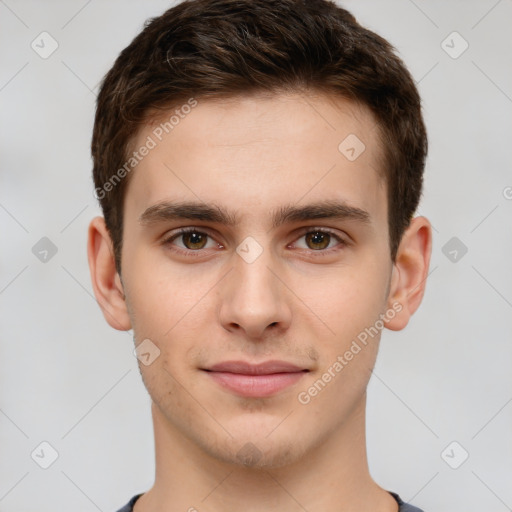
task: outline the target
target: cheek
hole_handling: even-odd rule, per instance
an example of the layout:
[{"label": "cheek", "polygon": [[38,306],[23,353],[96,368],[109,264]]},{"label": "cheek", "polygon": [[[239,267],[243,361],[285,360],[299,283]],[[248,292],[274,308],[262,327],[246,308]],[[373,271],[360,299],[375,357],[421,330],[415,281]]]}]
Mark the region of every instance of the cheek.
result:
[{"label": "cheek", "polygon": [[339,349],[366,328],[374,324],[385,307],[386,303],[386,293],[389,276],[389,270],[373,258],[368,261],[362,261],[356,265],[334,268],[329,272],[322,275],[310,276],[304,276],[294,282],[293,288],[297,296],[301,298],[322,324],[325,335],[319,336],[319,341],[324,338],[330,346],[335,346]]},{"label": "cheek", "polygon": [[[166,354],[162,352],[161,356],[154,361],[150,366],[145,366],[139,363],[142,379],[152,401],[156,404],[171,423],[189,423],[194,414],[195,408],[194,402],[190,399],[190,395],[187,391],[188,387],[184,387],[181,383],[184,382],[183,376],[178,373],[174,368],[169,368]],[[174,358],[179,357],[179,354],[173,354]]]},{"label": "cheek", "polygon": [[310,290],[307,303],[326,327],[319,336],[320,330],[316,329],[315,346],[320,354],[318,370],[307,379],[297,398],[300,404],[311,407],[310,411],[328,411],[333,420],[332,427],[336,422],[333,418],[346,418],[357,405],[365,391],[376,360],[380,336],[383,326],[380,316],[385,310],[385,293],[387,285],[387,273],[378,267],[364,266],[366,272],[353,270],[339,273],[337,279],[323,280],[323,287]]},{"label": "cheek", "polygon": [[152,258],[149,253],[146,257],[142,254],[125,266],[129,277],[126,283],[125,292],[130,305],[134,328],[138,336],[161,338],[168,338],[181,323],[182,319],[186,319],[200,304],[205,292],[209,287],[212,276],[191,275],[192,265],[189,272],[185,272],[171,265],[164,257]]},{"label": "cheek", "polygon": [[205,336],[205,325],[211,325],[212,307],[205,293],[214,283],[211,276],[192,276],[188,273],[181,272],[167,264],[158,263],[137,265],[136,259],[133,267],[139,270],[131,274],[131,278],[125,287],[125,292],[137,344],[148,338],[160,351],[158,357],[150,367],[141,366],[141,371],[147,374],[148,383],[152,377],[155,382],[167,383],[170,376],[167,372],[179,379],[188,370],[194,354],[189,354]]}]

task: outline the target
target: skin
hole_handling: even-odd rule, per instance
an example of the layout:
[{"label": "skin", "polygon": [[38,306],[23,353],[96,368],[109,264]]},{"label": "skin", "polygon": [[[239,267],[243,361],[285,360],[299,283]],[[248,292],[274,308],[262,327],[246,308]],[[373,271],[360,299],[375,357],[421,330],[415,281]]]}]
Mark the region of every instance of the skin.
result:
[{"label": "skin", "polygon": [[[365,437],[366,389],[377,354],[380,333],[373,338],[305,405],[298,400],[298,394],[310,388],[350,347],[355,338],[394,306],[401,310],[385,320],[386,329],[402,330],[422,300],[431,252],[431,226],[423,216],[413,219],[401,242],[395,263],[390,259],[385,180],[378,165],[382,160],[378,129],[370,112],[345,100],[311,92],[237,97],[202,101],[135,168],[126,191],[121,276],[116,272],[110,237],[100,216],[90,223],[88,253],[94,292],[108,322],[114,329],[133,330],[136,345],[149,338],[161,352],[149,366],[138,364],[152,403],[156,453],[155,485],[136,502],[135,512],[179,511],[190,510],[226,512],[243,510],[397,512],[397,502],[372,480],[368,470]],[[221,387],[201,368],[232,360],[251,361],[284,360],[308,370],[291,386],[268,398],[245,398]],[[239,217],[233,226],[202,220],[160,220],[143,223],[139,218],[149,207],[163,202],[190,201],[217,205]],[[335,201],[367,212],[366,222],[358,218],[328,218],[291,221],[272,227],[272,212],[289,205],[299,207],[322,201]],[[337,147],[350,134],[356,134],[367,148],[355,161],[349,161]],[[256,240],[263,251],[256,260],[248,264],[235,250],[248,236]],[[192,227],[208,235],[205,247],[197,249],[188,237],[169,238],[181,227]],[[158,123],[142,127],[133,146],[140,147]],[[345,243],[328,234],[312,240],[307,231],[330,230]],[[239,452],[253,454],[242,464]]]}]

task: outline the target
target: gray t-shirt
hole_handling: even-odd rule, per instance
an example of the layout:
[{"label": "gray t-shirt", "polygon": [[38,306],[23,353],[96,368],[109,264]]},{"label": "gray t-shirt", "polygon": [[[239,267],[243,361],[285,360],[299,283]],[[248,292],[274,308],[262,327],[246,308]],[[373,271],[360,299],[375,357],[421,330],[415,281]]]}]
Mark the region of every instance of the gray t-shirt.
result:
[{"label": "gray t-shirt", "polygon": [[[416,507],[406,503],[405,504],[398,494],[388,491],[395,499],[399,505],[399,512],[423,512],[422,510]],[[125,506],[121,508],[118,512],[133,512],[133,507],[137,499],[144,493],[142,493],[133,497]]]}]

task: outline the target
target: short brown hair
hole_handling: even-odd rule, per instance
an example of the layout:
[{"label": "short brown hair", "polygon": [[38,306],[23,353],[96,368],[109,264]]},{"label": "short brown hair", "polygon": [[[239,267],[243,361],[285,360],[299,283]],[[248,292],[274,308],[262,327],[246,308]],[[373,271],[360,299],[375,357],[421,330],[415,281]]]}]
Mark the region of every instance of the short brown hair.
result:
[{"label": "short brown hair", "polygon": [[99,92],[92,140],[93,174],[96,190],[101,190],[100,203],[113,243],[117,271],[121,270],[121,258],[124,198],[128,176],[112,186],[106,187],[113,174],[127,161],[130,145],[141,126],[166,110],[190,98],[209,98],[241,95],[261,91],[315,91],[333,93],[369,107],[377,122],[384,152],[383,171],[387,185],[391,257],[394,261],[400,240],[418,205],[421,193],[427,146],[426,130],[422,119],[420,98],[414,81],[405,66],[385,39],[359,25],[352,14],[328,0],[186,0],[147,22],[141,33],[121,52],[114,65],[104,78]]}]

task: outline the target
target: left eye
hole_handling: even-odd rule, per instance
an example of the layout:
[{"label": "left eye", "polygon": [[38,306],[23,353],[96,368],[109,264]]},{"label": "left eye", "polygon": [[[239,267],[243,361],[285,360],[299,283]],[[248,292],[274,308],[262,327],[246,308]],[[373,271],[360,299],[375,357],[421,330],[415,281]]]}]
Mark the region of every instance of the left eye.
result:
[{"label": "left eye", "polygon": [[311,249],[315,251],[324,250],[328,248],[331,248],[330,244],[334,241],[338,241],[338,243],[343,243],[342,239],[333,233],[325,231],[319,230],[315,230],[306,233],[298,239],[305,239],[305,246],[299,248]]}]

